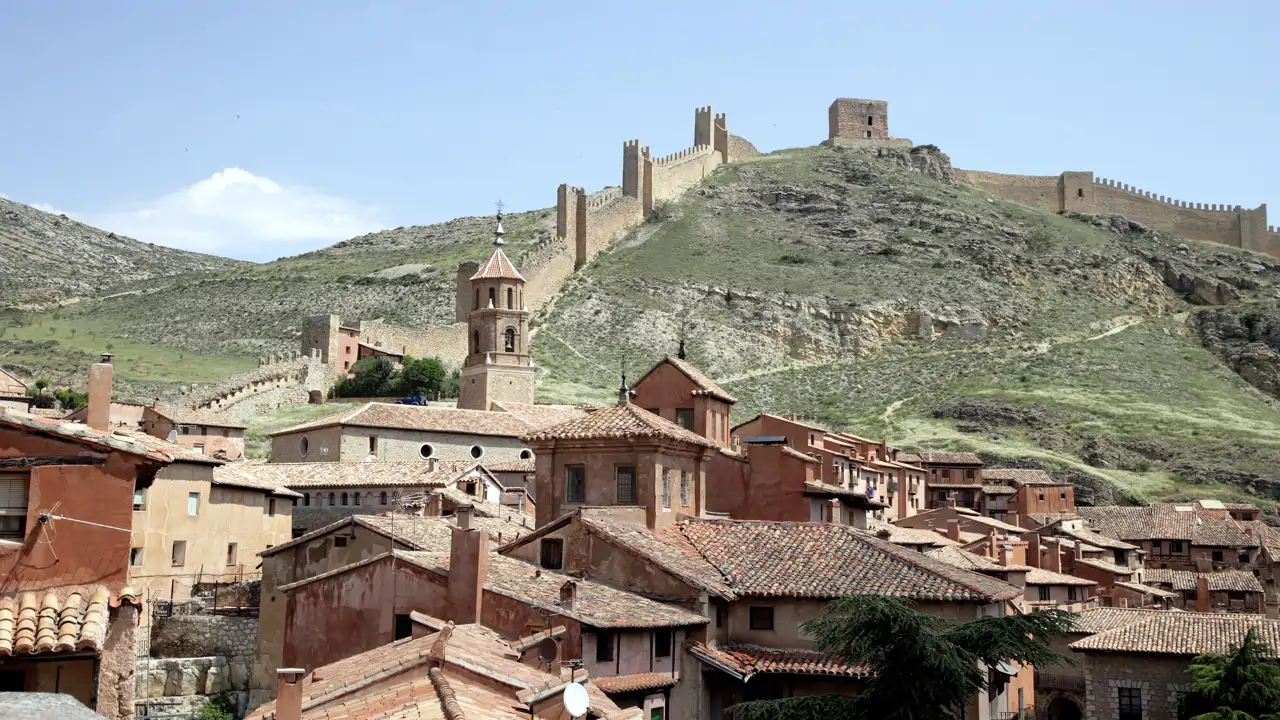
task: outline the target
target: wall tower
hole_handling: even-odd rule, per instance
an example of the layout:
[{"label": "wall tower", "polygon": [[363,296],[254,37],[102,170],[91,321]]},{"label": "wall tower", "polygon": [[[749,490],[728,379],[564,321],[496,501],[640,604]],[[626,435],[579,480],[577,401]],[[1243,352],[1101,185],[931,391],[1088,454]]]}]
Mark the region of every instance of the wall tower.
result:
[{"label": "wall tower", "polygon": [[837,98],[829,108],[829,139],[833,140],[839,138],[849,140],[889,140],[887,101],[850,98]]},{"label": "wall tower", "polygon": [[493,400],[533,404],[534,400],[535,373],[529,340],[528,324],[530,313],[525,304],[524,292],[525,280],[502,250],[504,233],[499,212],[493,243],[495,247],[492,254],[471,277],[471,310],[468,316],[468,352],[461,371],[458,407],[466,409],[489,410]]}]

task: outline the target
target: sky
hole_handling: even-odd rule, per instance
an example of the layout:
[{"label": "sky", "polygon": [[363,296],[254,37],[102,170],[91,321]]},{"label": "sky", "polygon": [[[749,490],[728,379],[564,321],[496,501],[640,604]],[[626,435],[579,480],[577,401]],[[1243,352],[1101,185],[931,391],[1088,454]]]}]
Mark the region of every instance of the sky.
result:
[{"label": "sky", "polygon": [[838,96],[888,100],[890,134],[938,145],[959,168],[1044,175],[1079,169],[1193,203],[1272,204],[1269,223],[1280,226],[1280,3],[1235,1],[907,2],[690,2],[353,2],[333,0],[222,0],[216,3],[47,1],[6,4],[0,28],[0,195],[149,242],[256,261],[292,255],[375,230],[492,213],[499,197],[510,212],[552,206],[560,182],[595,189],[620,183],[622,141],[640,137],[659,157],[691,145],[694,108],[707,105],[727,114],[729,129],[765,151],[815,144],[826,138],[826,108]]}]

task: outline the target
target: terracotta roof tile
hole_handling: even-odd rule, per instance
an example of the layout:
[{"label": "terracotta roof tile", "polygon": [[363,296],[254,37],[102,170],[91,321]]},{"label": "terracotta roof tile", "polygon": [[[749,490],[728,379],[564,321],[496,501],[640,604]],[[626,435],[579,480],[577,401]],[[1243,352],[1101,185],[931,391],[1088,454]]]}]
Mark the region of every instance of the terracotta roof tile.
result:
[{"label": "terracotta roof tile", "polygon": [[1227,518],[1214,517],[1198,511],[1196,505],[1184,503],[1160,503],[1142,507],[1101,506],[1077,508],[1077,514],[1086,520],[1090,528],[1105,535],[1131,542],[1145,540],[1185,540],[1197,546],[1224,547],[1258,547],[1258,540],[1245,532],[1246,524]]},{"label": "terracotta roof tile", "polygon": [[228,467],[253,476],[263,482],[294,489],[365,487],[443,487],[478,466],[472,461],[437,461],[434,471],[429,461],[331,462],[297,463],[249,463]]},{"label": "terracotta roof tile", "polygon": [[924,555],[881,540],[849,526],[825,523],[696,520],[685,520],[677,526],[696,550],[721,572],[737,595],[783,597],[833,598],[856,594],[874,593],[921,600],[988,602],[1018,597],[1019,589],[984,575],[962,570]]},{"label": "terracotta roof tile", "polygon": [[713,397],[729,403],[736,403],[737,399],[728,393],[699,370],[684,360],[676,356],[668,355],[652,367],[643,377],[646,377],[663,364],[669,364],[674,367],[687,377],[698,389],[693,393]]},{"label": "terracotta roof tile", "polygon": [[40,417],[8,408],[0,407],[0,426],[7,426],[28,432],[32,431],[49,434],[65,440],[106,450],[122,451],[167,463],[172,461],[170,456],[151,449],[131,435],[114,432],[101,432],[90,428],[86,425],[64,419]]},{"label": "terracotta roof tile", "polygon": [[497,279],[506,279],[524,282],[525,278],[521,275],[500,247],[496,247],[488,260],[483,263],[478,270],[470,279],[474,280]]},{"label": "terracotta roof tile", "polygon": [[1129,551],[1139,549],[1136,546],[1086,528],[1075,530],[1060,527],[1058,531],[1061,535],[1072,538],[1096,547],[1114,550],[1122,550]]},{"label": "terracotta roof tile", "polygon": [[1172,611],[1111,607],[1099,607],[1087,609],[1074,615],[1075,624],[1070,632],[1080,634],[1092,634],[1103,632],[1130,624],[1144,621],[1150,614],[1171,612]]},{"label": "terracotta roof tile", "polygon": [[[929,545],[935,547],[957,546],[961,544],[950,539],[943,534],[931,529],[908,528],[868,519],[868,532],[875,536],[894,544],[909,546],[918,546]],[[888,537],[883,537],[882,530],[889,533]]]},{"label": "terracotta roof tile", "polygon": [[[53,653],[102,652],[110,620],[110,594],[105,587],[98,586],[87,590],[47,591],[43,593],[29,592],[0,598],[0,657]],[[136,602],[137,593],[128,587],[120,592],[120,600]]]},{"label": "terracotta roof tile", "polygon": [[669,527],[655,533],[641,525],[611,518],[604,514],[584,509],[581,515],[582,525],[610,543],[645,559],[668,573],[697,588],[725,598],[733,598],[734,594],[717,568],[706,560],[677,528]]},{"label": "terracotta roof tile", "polygon": [[521,441],[528,442],[551,440],[604,439],[641,439],[672,440],[716,449],[716,444],[667,420],[627,402],[621,405],[612,405],[593,411],[583,418],[540,430],[525,436]]},{"label": "terracotta roof tile", "polygon": [[1065,574],[1037,568],[1033,568],[1026,574],[1025,585],[1063,585],[1086,586],[1096,586],[1097,582]]},{"label": "terracotta roof tile", "polygon": [[163,439],[149,435],[141,431],[122,428],[114,428],[113,434],[126,436],[153,451],[171,456],[175,462],[186,462],[218,466],[224,465],[227,461],[202,454]]},{"label": "terracotta roof tile", "polygon": [[145,406],[154,412],[176,424],[191,425],[199,425],[228,428],[243,429],[247,427],[244,423],[232,419],[218,412],[211,410],[162,405],[158,407]]},{"label": "terracotta roof tile", "polygon": [[241,464],[219,466],[213,470],[212,485],[235,487],[258,490],[274,495],[292,498],[302,498],[301,494],[262,476],[256,469],[265,466],[256,466]]},{"label": "terracotta roof tile", "polygon": [[1136,570],[1096,558],[1076,558],[1075,562],[1081,564],[1116,575],[1123,576],[1131,576],[1135,574]]},{"label": "terracotta roof tile", "polygon": [[962,569],[981,573],[1000,572],[1028,572],[1034,569],[1029,566],[1021,565],[1011,565],[1005,566],[990,558],[955,547],[944,547],[925,551],[925,555]]},{"label": "terracotta roof tile", "polygon": [[982,465],[981,459],[977,454],[970,452],[938,451],[923,451],[918,453],[921,462],[927,464],[954,465]]},{"label": "terracotta roof tile", "polygon": [[536,460],[532,458],[520,459],[503,461],[487,462],[481,464],[485,469],[492,473],[520,473],[531,474],[536,472]]},{"label": "terracotta roof tile", "polygon": [[713,647],[700,643],[694,643],[689,647],[695,657],[736,675],[744,680],[758,674],[785,674],[861,678],[869,676],[869,672],[860,665],[850,663],[833,655],[805,649],[773,648],[747,644],[730,644]]},{"label": "terracotta roof tile", "polygon": [[1147,568],[1144,572],[1144,582],[1149,585],[1166,586],[1176,591],[1188,591],[1196,589],[1198,576],[1206,577],[1210,591],[1229,591],[1263,593],[1264,589],[1257,577],[1247,570],[1229,570],[1201,573],[1193,571]]},{"label": "terracotta roof tile", "polygon": [[517,415],[505,412],[473,410],[446,407],[401,405],[371,402],[354,409],[347,410],[305,424],[270,433],[271,437],[335,426],[365,427],[505,437],[518,437],[530,431],[532,427]]},{"label": "terracotta roof tile", "polygon": [[1152,611],[1133,622],[1128,622],[1077,641],[1070,645],[1071,650],[1168,654],[1185,656],[1226,652],[1232,644],[1239,645],[1250,628],[1257,629],[1265,642],[1273,648],[1280,647],[1280,621],[1270,620],[1260,615],[1179,612],[1174,611]]},{"label": "terracotta roof tile", "polygon": [[1067,482],[1057,481],[1044,470],[1036,469],[1010,468],[985,468],[982,473],[984,480],[1012,482],[1018,485],[1049,485],[1054,486],[1071,485]]},{"label": "terracotta roof tile", "polygon": [[617,694],[660,689],[671,687],[677,684],[679,677],[670,674],[654,673],[640,673],[636,674],[596,678],[595,683],[602,691],[608,694]]},{"label": "terracotta roof tile", "polygon": [[552,404],[529,404],[504,401],[493,401],[493,408],[503,412],[510,413],[524,422],[533,430],[537,430],[560,424],[586,416],[595,406]]},{"label": "terracotta roof tile", "polygon": [[1150,595],[1162,598],[1170,598],[1177,597],[1176,593],[1169,592],[1160,588],[1135,582],[1116,581],[1115,586],[1124,588],[1145,595]]}]

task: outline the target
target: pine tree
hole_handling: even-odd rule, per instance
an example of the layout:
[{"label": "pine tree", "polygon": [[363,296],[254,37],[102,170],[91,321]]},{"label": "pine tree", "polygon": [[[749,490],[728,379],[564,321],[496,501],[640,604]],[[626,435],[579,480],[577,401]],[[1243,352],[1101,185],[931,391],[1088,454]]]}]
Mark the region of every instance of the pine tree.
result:
[{"label": "pine tree", "polygon": [[1255,629],[1250,629],[1239,647],[1233,645],[1227,653],[1196,656],[1187,671],[1192,680],[1188,691],[1180,696],[1178,702],[1178,720],[1280,720],[1280,663],[1274,659],[1274,650],[1266,644]]},{"label": "pine tree", "polygon": [[865,668],[871,674],[862,692],[855,695],[819,695],[743,703],[732,707],[733,720],[815,720],[833,718],[856,720],[936,720],[941,717],[963,718],[965,705],[989,684],[985,667],[1008,663],[1043,666],[1066,661],[1048,646],[1051,641],[1070,629],[1075,619],[1064,611],[1050,610],[958,623],[918,611],[910,602],[883,596],[857,596],[833,601],[823,615],[803,624],[802,629],[814,639],[815,648]]}]

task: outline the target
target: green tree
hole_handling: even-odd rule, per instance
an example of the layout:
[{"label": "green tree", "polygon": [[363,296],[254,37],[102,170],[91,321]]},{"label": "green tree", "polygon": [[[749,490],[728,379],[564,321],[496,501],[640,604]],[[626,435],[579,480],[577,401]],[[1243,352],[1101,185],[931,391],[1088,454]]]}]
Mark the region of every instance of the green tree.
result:
[{"label": "green tree", "polygon": [[431,398],[436,398],[443,388],[448,375],[447,371],[442,361],[435,357],[417,359],[406,356],[398,375],[400,392],[404,395],[424,395]]},{"label": "green tree", "polygon": [[442,397],[451,398],[458,398],[460,394],[460,370],[455,369],[448,377],[443,384],[441,393]]},{"label": "green tree", "polygon": [[1192,681],[1188,690],[1178,697],[1178,720],[1280,720],[1280,662],[1276,661],[1273,651],[1255,629],[1250,629],[1240,646],[1231,646],[1228,652],[1220,654],[1214,653],[1197,656],[1187,670]]},{"label": "green tree", "polygon": [[1051,641],[1070,629],[1075,620],[1066,612],[1051,610],[958,623],[918,611],[908,602],[891,597],[867,595],[840,599],[830,603],[824,614],[803,624],[802,629],[814,639],[815,648],[866,668],[871,673],[862,692],[852,695],[817,695],[742,703],[730,709],[735,720],[815,720],[833,718],[856,720],[932,720],[963,717],[966,705],[988,685],[988,675],[979,663],[991,668],[1005,662],[1044,666],[1066,661],[1048,646]]},{"label": "green tree", "polygon": [[70,389],[56,389],[53,394],[64,410],[71,411],[83,407],[87,405],[87,393]]},{"label": "green tree", "polygon": [[50,384],[48,380],[44,378],[38,378],[34,384],[38,395],[39,394],[43,394],[45,390],[47,390]]},{"label": "green tree", "polygon": [[393,392],[391,383],[395,370],[394,365],[385,357],[367,357],[359,360],[352,366],[352,376],[342,380],[335,386],[334,395],[338,397],[364,397],[384,395]]}]

